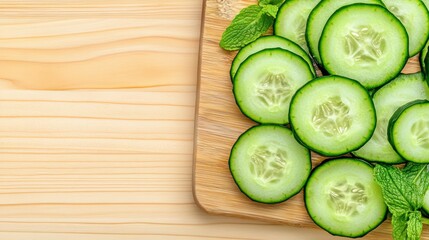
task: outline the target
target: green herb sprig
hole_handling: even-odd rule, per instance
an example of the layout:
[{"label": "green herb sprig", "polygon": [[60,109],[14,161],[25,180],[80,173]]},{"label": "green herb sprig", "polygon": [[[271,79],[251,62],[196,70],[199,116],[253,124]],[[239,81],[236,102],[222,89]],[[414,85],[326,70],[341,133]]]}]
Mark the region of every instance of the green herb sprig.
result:
[{"label": "green herb sprig", "polygon": [[283,0],[259,0],[259,5],[251,5],[241,10],[239,14],[234,18],[232,22],[227,28],[223,34],[220,43],[221,47],[226,50],[237,50],[243,47],[249,43],[255,40],[267,31],[272,26],[280,5],[285,1]]},{"label": "green herb sprig", "polygon": [[384,200],[389,210],[392,214],[393,238],[396,240],[419,240],[423,227],[423,223],[427,224],[429,223],[429,219],[423,218],[420,210],[422,207],[425,194],[429,187],[429,164],[421,164],[409,163],[401,170],[395,167],[386,165],[377,165],[374,169],[375,178],[382,190]]}]

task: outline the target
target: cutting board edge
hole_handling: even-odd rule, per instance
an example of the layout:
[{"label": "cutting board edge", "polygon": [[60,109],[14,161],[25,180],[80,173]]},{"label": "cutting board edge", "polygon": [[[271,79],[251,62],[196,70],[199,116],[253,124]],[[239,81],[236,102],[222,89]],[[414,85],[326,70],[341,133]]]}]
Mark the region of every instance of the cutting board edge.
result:
[{"label": "cutting board edge", "polygon": [[202,7],[201,20],[200,31],[198,59],[197,79],[196,92],[195,104],[194,123],[194,131],[193,135],[194,139],[193,144],[193,152],[192,175],[192,192],[194,201],[196,205],[208,213],[211,213],[207,207],[199,200],[198,194],[196,188],[196,175],[197,161],[198,139],[199,141],[198,134],[199,120],[200,98],[201,81],[202,65],[202,53],[204,33],[205,22],[206,12],[206,6],[207,0],[203,0]]},{"label": "cutting board edge", "polygon": [[314,228],[318,227],[314,224],[301,224],[274,218],[267,219],[267,218],[257,214],[249,214],[244,215],[241,211],[225,211],[225,209],[218,208],[208,203],[200,195],[203,194],[203,190],[196,190],[197,182],[197,175],[198,147],[199,137],[198,137],[200,101],[201,91],[202,66],[203,48],[204,42],[206,9],[207,5],[207,0],[203,0],[201,25],[200,32],[198,62],[196,91],[194,125],[194,131],[193,154],[192,177],[192,193],[195,204],[201,209],[207,213],[210,214],[232,217],[248,220],[256,220],[268,223],[273,223],[304,228],[309,227]]}]

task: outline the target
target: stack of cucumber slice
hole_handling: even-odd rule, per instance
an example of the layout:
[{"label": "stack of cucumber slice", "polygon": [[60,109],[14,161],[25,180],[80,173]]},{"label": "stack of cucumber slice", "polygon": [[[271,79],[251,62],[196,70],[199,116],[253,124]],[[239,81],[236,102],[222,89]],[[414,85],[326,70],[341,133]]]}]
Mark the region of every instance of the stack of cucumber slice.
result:
[{"label": "stack of cucumber slice", "polygon": [[[339,9],[330,17],[325,26],[319,41],[319,50],[321,61],[325,70],[330,74],[334,74],[348,77],[356,80],[362,83],[366,88],[371,89],[381,86],[398,75],[405,65],[408,58],[408,36],[404,27],[398,19],[384,7],[378,5],[360,4],[353,4]],[[332,46],[336,46],[333,50]]]},{"label": "stack of cucumber slice", "polygon": [[[325,0],[320,2],[311,12],[308,18],[306,31],[305,32],[306,39],[311,53],[316,62],[320,64],[322,62],[320,57],[319,48],[319,40],[321,37],[324,27],[332,14],[337,10],[342,7],[356,3],[360,3],[377,4],[382,5],[382,2],[379,0],[345,0],[341,1],[335,0]],[[280,22],[278,21],[274,24],[278,25],[287,23],[282,21]]]},{"label": "stack of cucumber slice", "polygon": [[[354,155],[370,161],[392,164],[402,163],[406,160],[398,154],[388,140],[388,125],[390,120],[397,109],[409,102],[421,99],[429,99],[429,89],[421,73],[416,73],[412,74],[401,74],[393,80],[376,91],[373,96],[373,101],[376,109],[377,117],[377,124],[376,129],[370,140],[361,148],[353,152]],[[424,133],[425,126],[421,125],[416,131],[423,131]],[[414,159],[406,159],[411,161]]]},{"label": "stack of cucumber slice", "polygon": [[[278,203],[293,197],[305,187],[305,202],[308,213],[317,225],[334,235],[356,237],[365,235],[385,220],[387,210],[380,188],[375,181],[372,169],[375,163],[396,164],[407,162],[429,163],[429,41],[429,12],[426,5],[429,1],[413,0],[314,0],[308,1],[288,0],[280,8],[274,27],[275,36],[263,36],[240,50],[233,61],[230,72],[235,100],[242,113],[260,125],[251,128],[241,135],[232,148],[229,163],[231,173],[240,190],[252,200],[263,203]],[[401,74],[409,58],[419,53],[422,72],[410,74]],[[328,159],[311,171],[310,150],[324,156],[341,158]],[[316,63],[326,76],[316,76]],[[425,209],[429,212],[429,191],[425,200]],[[350,153],[355,157],[341,156]]]}]

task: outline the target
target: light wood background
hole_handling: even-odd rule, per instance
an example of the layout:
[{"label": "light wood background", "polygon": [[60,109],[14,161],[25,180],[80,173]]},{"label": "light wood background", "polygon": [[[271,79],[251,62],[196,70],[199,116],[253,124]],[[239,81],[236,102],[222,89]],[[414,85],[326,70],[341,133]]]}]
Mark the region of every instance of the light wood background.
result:
[{"label": "light wood background", "polygon": [[66,240],[189,239],[335,239],[322,231],[315,229],[302,229],[241,219],[208,215],[194,204],[191,185],[192,171],[193,134],[198,53],[202,0],[67,0],[0,0],[0,240]]}]

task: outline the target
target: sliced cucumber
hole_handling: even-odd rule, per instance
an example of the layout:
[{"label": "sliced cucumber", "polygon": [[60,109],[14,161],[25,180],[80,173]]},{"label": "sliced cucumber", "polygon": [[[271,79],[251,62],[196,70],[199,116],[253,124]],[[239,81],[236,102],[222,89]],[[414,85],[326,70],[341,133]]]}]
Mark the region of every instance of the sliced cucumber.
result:
[{"label": "sliced cucumber", "polygon": [[363,236],[378,226],[386,219],[387,207],[384,202],[381,190],[374,178],[373,173],[373,167],[369,164],[361,160],[349,158],[342,158],[330,160],[324,162],[313,170],[305,188],[305,205],[310,216],[317,225],[334,235],[349,237],[359,237]]},{"label": "sliced cucumber", "polygon": [[429,100],[417,100],[412,102],[408,103],[401,107],[395,112],[390,120],[388,127],[388,135],[389,141],[400,156],[409,161],[417,163],[429,163]]},{"label": "sliced cucumber", "polygon": [[230,170],[234,180],[242,192],[254,201],[265,203],[276,203],[284,201],[298,193],[303,187],[311,171],[311,159],[309,150],[300,145],[295,139],[292,132],[288,129],[277,125],[259,125],[251,128],[241,135],[233,147],[230,155],[229,164]]},{"label": "sliced cucumber", "polygon": [[429,0],[422,0],[422,1],[428,10],[429,10]]},{"label": "sliced cucumber", "polygon": [[420,62],[422,71],[426,80],[429,86],[429,57],[428,53],[429,49],[429,41],[428,41],[420,54]]},{"label": "sliced cucumber", "polygon": [[367,160],[392,164],[403,162],[403,159],[397,154],[388,141],[388,122],[396,110],[401,106],[409,102],[419,99],[429,99],[429,89],[427,85],[424,81],[421,73],[416,73],[414,74],[402,74],[375,92],[373,99],[377,115],[377,125],[373,136],[363,147],[358,150],[353,152],[354,155]]},{"label": "sliced cucumber", "polygon": [[304,1],[300,0],[287,0],[281,7],[278,12],[274,26],[274,31],[275,35],[281,36],[289,39],[293,41],[302,47],[307,53],[309,52],[306,41],[305,37],[305,33],[307,21],[308,16],[312,10],[321,0],[308,0]]},{"label": "sliced cucumber", "polygon": [[426,80],[429,87],[429,55],[426,55],[424,62],[425,60],[425,72],[424,77]]},{"label": "sliced cucumber", "polygon": [[429,87],[429,55],[426,55],[425,60],[424,58],[425,66],[425,70],[424,77],[426,80]]},{"label": "sliced cucumber", "polygon": [[299,56],[289,51],[277,48],[278,49],[266,49],[252,55],[245,60],[240,66],[234,79],[233,90],[236,101],[241,111],[247,116],[253,120],[260,123],[266,123],[285,124],[289,122],[288,116],[290,101],[295,91],[312,79],[313,75],[307,63]]},{"label": "sliced cucumber", "polygon": [[427,79],[428,74],[429,74],[426,68],[426,62],[429,62],[429,57],[427,57],[428,50],[429,46],[429,41],[428,41],[422,50],[420,54],[420,63],[422,71],[426,77]]},{"label": "sliced cucumber", "polygon": [[289,51],[296,54],[304,59],[308,64],[314,76],[316,76],[316,73],[312,64],[312,60],[302,48],[295,43],[289,40],[282,37],[276,36],[264,36],[249,44],[240,50],[237,54],[232,63],[230,73],[231,79],[233,79],[239,67],[244,60],[251,55],[262,50],[272,48],[281,48]]},{"label": "sliced cucumber", "polygon": [[[319,50],[324,68],[331,74],[344,76],[358,81],[367,88],[371,89],[382,85],[389,81],[399,74],[405,65],[408,59],[408,38],[405,29],[399,20],[383,7],[377,5],[359,4],[354,4],[341,8],[335,12],[328,21],[323,31],[319,45]],[[336,46],[335,50],[331,46]]]},{"label": "sliced cucumber", "polygon": [[306,146],[314,151],[327,156],[336,156],[347,153],[360,147],[369,140],[375,128],[376,120],[375,110],[370,96],[363,86],[356,81],[338,76],[328,76],[315,79],[308,83],[298,90],[291,101],[290,112],[290,122],[296,135]]},{"label": "sliced cucumber", "polygon": [[406,29],[409,37],[409,55],[410,57],[415,55],[422,50],[429,37],[429,13],[425,5],[422,1],[418,0],[382,0],[387,9],[395,15],[399,19]]},{"label": "sliced cucumber", "polygon": [[381,0],[331,0],[323,0],[313,9],[308,18],[308,20],[305,35],[308,46],[311,53],[316,62],[322,64],[319,52],[319,41],[323,30],[326,23],[333,13],[340,8],[350,4],[359,3],[377,4],[382,5]]}]

